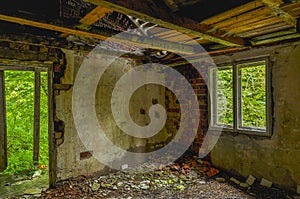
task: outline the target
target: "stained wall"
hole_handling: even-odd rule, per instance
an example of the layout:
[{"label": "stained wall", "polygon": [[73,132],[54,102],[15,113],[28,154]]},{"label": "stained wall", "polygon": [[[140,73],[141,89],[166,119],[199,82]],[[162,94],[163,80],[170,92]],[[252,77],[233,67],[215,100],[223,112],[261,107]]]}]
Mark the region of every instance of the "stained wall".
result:
[{"label": "stained wall", "polygon": [[[65,179],[71,177],[82,175],[105,174],[112,170],[96,158],[98,153],[112,152],[108,145],[101,143],[95,148],[84,145],[75,124],[72,103],[74,88],[74,83],[78,74],[79,68],[83,66],[83,62],[86,58],[88,54],[69,50],[64,50],[65,60],[64,74],[61,78],[59,84],[54,84],[55,92],[55,122],[57,126],[55,132],[57,148],[57,180]],[[115,119],[112,113],[111,104],[118,106],[120,111],[125,107],[121,106],[125,99],[119,98],[112,102],[111,99],[113,90],[120,78],[131,69],[135,68],[137,63],[131,59],[127,58],[118,58],[107,68],[98,83],[96,82],[97,88],[94,93],[95,99],[95,105],[94,109],[96,114],[98,123],[102,128],[106,137],[117,147],[127,151],[138,152],[146,152],[162,146],[166,143],[167,139],[171,136],[165,128],[161,129],[158,134],[149,138],[136,138],[125,133],[117,126]],[[146,126],[151,122],[149,116],[149,108],[154,104],[160,104],[165,107],[165,92],[164,87],[154,84],[150,84],[139,88],[132,94],[128,108],[132,119],[136,123],[141,126]],[[82,103],[82,109],[87,108],[91,105],[86,103],[87,96],[83,95],[78,98],[80,103]],[[125,97],[128,87],[133,86],[134,78],[132,81],[120,86],[121,90],[124,89],[123,94]],[[92,133],[87,125],[86,136],[92,135]],[[85,70],[89,71],[93,75],[92,69],[85,66]],[[97,59],[96,61],[91,63],[97,65],[101,60]],[[85,118],[82,118],[82,125],[86,125]],[[142,75],[142,78],[146,79],[150,77]],[[119,154],[121,159],[124,154]],[[88,84],[85,88],[89,90]],[[88,76],[83,78],[89,78]]]},{"label": "stained wall", "polygon": [[272,115],[273,123],[272,136],[268,137],[264,137],[239,134],[235,134],[223,132],[218,142],[211,153],[211,158],[214,165],[227,171],[247,177],[251,174],[260,180],[262,177],[272,182],[275,184],[293,190],[300,184],[300,169],[299,171],[300,160],[300,80],[299,76],[300,72],[300,46],[296,43],[277,46],[254,49],[243,52],[213,57],[216,63],[223,63],[265,56],[270,58],[272,93],[273,104],[272,109]]}]

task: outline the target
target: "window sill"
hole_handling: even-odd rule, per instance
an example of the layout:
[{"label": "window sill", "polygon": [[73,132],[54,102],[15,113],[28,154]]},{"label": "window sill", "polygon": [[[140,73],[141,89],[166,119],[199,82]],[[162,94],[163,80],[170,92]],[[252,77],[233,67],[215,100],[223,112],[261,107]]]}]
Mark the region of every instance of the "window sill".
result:
[{"label": "window sill", "polygon": [[210,127],[209,129],[212,131],[221,131],[222,133],[226,133],[231,134],[235,136],[242,135],[247,135],[253,137],[251,136],[269,138],[271,137],[271,134],[266,131],[260,130],[256,129],[258,130],[239,129],[235,130],[231,128],[221,127]]}]

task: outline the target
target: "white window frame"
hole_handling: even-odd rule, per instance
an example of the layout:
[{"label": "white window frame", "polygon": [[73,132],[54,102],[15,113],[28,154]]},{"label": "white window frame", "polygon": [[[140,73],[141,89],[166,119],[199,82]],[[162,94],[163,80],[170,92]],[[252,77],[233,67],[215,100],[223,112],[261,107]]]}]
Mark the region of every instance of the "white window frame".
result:
[{"label": "white window frame", "polygon": [[[210,87],[209,85],[210,91],[210,100],[209,98],[210,104],[209,108],[210,122],[210,127],[213,129],[218,129],[218,130],[222,129],[223,132],[239,133],[253,135],[264,136],[268,136],[268,137],[272,135],[272,102],[271,77],[271,73],[270,62],[268,57],[262,57],[264,58],[250,59],[228,63],[221,64],[217,66],[219,71],[219,69],[232,68],[233,76],[233,121],[233,125],[217,125],[217,115],[216,94],[216,80],[214,71],[213,67],[210,71]],[[241,78],[239,75],[239,65],[243,65],[243,64],[259,62],[260,61],[265,61],[266,69],[266,75],[265,79],[266,83],[265,85],[266,95],[266,129],[247,127],[241,127],[242,113],[241,114],[242,109],[241,100]]]}]

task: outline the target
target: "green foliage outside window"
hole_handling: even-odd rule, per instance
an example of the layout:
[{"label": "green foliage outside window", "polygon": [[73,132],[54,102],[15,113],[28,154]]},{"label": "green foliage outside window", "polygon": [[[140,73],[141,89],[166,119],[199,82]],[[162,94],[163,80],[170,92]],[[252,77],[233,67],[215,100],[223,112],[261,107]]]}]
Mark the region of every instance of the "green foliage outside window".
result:
[{"label": "green foliage outside window", "polygon": [[242,126],[251,127],[266,128],[266,94],[265,75],[266,77],[265,69],[265,65],[260,66],[246,67],[240,69],[241,75],[241,94],[242,98],[241,102],[242,112]]},{"label": "green foliage outside window", "polygon": [[[24,173],[29,174],[34,170],[32,156],[33,158],[33,143],[34,99],[34,72],[6,71],[5,73],[6,95],[7,126],[8,167],[3,173]],[[40,148],[39,165],[48,165],[48,120],[47,77],[47,73],[41,73],[41,79],[42,83],[41,92],[41,119]]]},{"label": "green foliage outside window", "polygon": [[217,102],[217,122],[218,124],[233,125],[233,77],[232,68],[222,70],[218,70],[216,77],[217,91],[216,89],[217,94],[216,98]]},{"label": "green foliage outside window", "polygon": [[[239,127],[252,127],[266,129],[266,66],[264,62],[256,62],[258,63],[244,64],[238,65],[238,84],[237,82],[238,91],[240,91],[240,95],[238,94],[238,99],[240,102],[240,114],[239,118],[240,122]],[[234,112],[233,79],[233,67],[222,67],[217,70],[215,70],[213,75],[215,87],[215,91],[214,102],[213,107],[217,125],[226,125],[233,126],[234,122],[234,117],[233,110]]]}]

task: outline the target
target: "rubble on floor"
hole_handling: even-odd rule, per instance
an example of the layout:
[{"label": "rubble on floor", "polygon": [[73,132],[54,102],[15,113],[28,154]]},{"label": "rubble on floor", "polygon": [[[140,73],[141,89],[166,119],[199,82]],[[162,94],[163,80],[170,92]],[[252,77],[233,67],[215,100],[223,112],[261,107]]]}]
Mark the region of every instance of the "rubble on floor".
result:
[{"label": "rubble on floor", "polygon": [[233,187],[225,183],[220,183],[210,178],[220,172],[211,166],[209,162],[201,160],[195,157],[184,162],[178,162],[167,166],[165,165],[145,164],[133,169],[127,169],[110,174],[106,176],[101,176],[97,178],[90,178],[80,177],[75,179],[71,179],[59,183],[57,189],[53,190],[48,190],[42,193],[42,198],[74,198],[78,197],[83,198],[163,198],[252,198],[252,197]]},{"label": "rubble on floor", "polygon": [[104,176],[100,176],[92,178],[88,178],[83,176],[58,182],[56,189],[49,189],[42,192],[41,197],[24,195],[23,198],[44,198],[48,199],[53,198],[125,198],[127,199],[138,198],[208,198],[215,199],[220,198],[225,199],[233,198],[237,199],[268,198],[277,199],[292,198],[289,194],[278,189],[263,187],[257,182],[253,176],[247,179],[242,179],[238,177],[233,177],[213,167],[208,161],[204,161],[195,156],[184,156],[180,159],[171,165],[159,165],[146,163],[134,168],[123,167],[126,169]]}]

